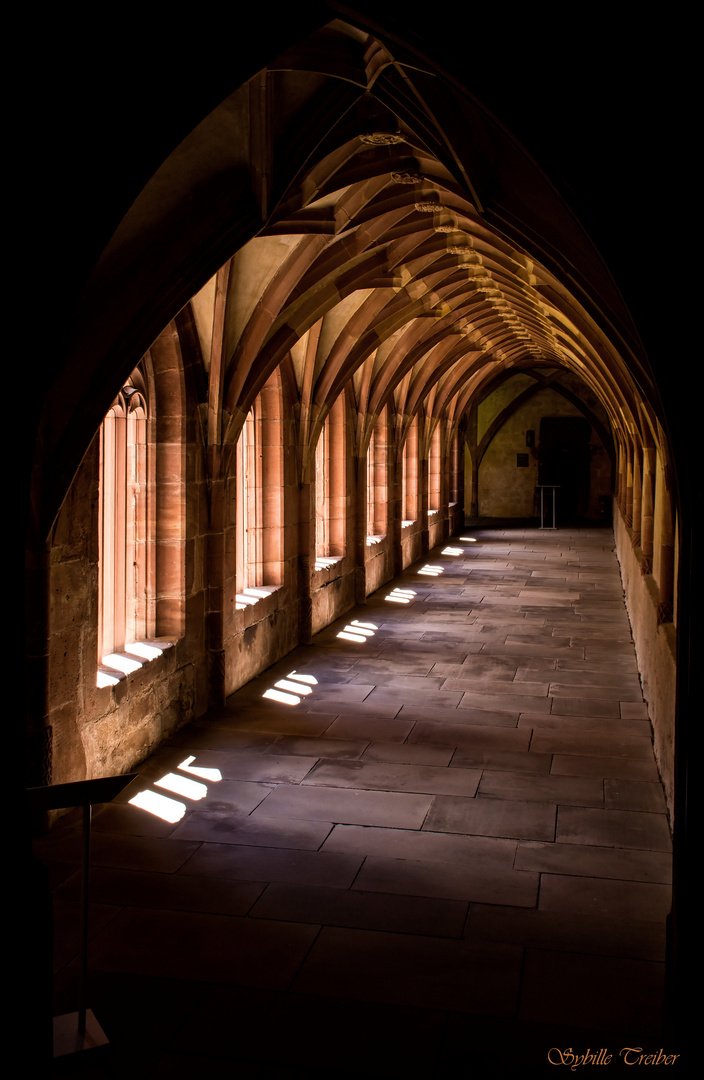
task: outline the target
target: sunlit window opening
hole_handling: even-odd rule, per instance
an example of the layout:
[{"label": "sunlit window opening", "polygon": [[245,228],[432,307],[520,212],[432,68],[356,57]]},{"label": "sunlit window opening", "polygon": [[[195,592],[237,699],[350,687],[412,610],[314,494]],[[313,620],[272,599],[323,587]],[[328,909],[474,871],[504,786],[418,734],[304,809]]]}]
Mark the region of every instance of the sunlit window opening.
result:
[{"label": "sunlit window opening", "polygon": [[153,636],[154,539],[149,532],[149,500],[153,486],[154,462],[148,459],[148,406],[146,382],[142,368],[138,365],[117,396],[100,427],[99,550],[98,687],[113,685],[121,679],[115,672],[128,674],[142,665],[136,660],[131,662],[120,657],[136,639]]},{"label": "sunlit window opening", "polygon": [[340,394],[326,418],[316,446],[315,461],[315,570],[326,569],[334,565],[344,557],[346,538],[346,505],[347,493],[345,415],[345,404],[344,395]]},{"label": "sunlit window opening", "polygon": [[418,418],[415,416],[407,434],[403,449],[402,468],[402,500],[404,519],[402,523],[402,528],[408,527],[417,519],[418,513]]},{"label": "sunlit window opening", "polygon": [[378,419],[370,440],[367,453],[367,546],[378,543],[386,536],[388,524],[387,518],[388,508],[387,441],[388,415],[386,406]]}]

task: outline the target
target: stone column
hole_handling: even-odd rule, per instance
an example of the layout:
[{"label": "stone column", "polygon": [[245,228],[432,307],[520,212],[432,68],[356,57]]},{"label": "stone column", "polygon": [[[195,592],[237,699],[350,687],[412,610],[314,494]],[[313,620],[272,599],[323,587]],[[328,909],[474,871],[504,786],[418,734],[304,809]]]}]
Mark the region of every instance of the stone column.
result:
[{"label": "stone column", "polygon": [[313,635],[312,622],[312,604],[311,581],[312,573],[315,562],[315,519],[313,511],[314,487],[310,482],[302,482],[299,486],[299,510],[298,581],[299,615],[299,639],[301,644],[311,644]]},{"label": "stone column", "polygon": [[366,543],[367,521],[367,458],[366,453],[354,458],[356,473],[355,497],[354,534],[355,597],[355,604],[366,604],[366,555],[367,547]]}]

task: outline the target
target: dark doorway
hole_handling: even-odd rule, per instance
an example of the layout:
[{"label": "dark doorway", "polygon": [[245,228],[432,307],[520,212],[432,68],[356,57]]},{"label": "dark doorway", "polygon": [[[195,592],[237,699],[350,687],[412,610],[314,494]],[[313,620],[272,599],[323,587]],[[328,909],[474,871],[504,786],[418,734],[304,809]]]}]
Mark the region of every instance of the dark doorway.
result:
[{"label": "dark doorway", "polygon": [[589,505],[590,483],[590,444],[591,426],[586,419],[578,417],[543,417],[540,422],[539,445],[539,484],[559,484],[557,495],[557,518],[563,522],[574,521],[586,515]]}]

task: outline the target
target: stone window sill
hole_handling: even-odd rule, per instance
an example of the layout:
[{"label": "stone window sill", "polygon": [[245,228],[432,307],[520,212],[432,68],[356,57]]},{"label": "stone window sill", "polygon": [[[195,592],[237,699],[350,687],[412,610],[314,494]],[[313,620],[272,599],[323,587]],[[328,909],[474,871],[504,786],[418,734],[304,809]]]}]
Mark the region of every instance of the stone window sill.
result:
[{"label": "stone window sill", "polygon": [[169,640],[148,640],[127,644],[123,650],[105,655],[98,666],[96,684],[98,688],[113,686],[126,679],[130,674],[143,668],[161,656],[167,650],[173,647],[174,642]]},{"label": "stone window sill", "polygon": [[344,556],[328,555],[316,556],[314,567],[315,571],[326,570],[331,568],[342,562]]},{"label": "stone window sill", "polygon": [[252,586],[244,589],[236,595],[236,610],[244,610],[257,604],[266,599],[278,590],[280,586]]}]

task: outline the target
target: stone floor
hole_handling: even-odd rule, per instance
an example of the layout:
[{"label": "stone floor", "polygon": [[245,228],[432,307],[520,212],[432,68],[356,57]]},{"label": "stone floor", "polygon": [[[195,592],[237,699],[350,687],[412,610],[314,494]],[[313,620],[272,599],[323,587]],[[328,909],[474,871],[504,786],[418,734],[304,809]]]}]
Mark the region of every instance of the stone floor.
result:
[{"label": "stone floor", "polygon": [[[223,710],[189,727],[139,769],[139,779],[117,801],[94,815],[91,883],[90,1004],[112,1043],[107,1055],[65,1070],[66,1075],[128,1078],[439,1078],[516,1066],[551,1076],[550,1048],[581,1052],[635,1046],[659,1049],[666,918],[670,903],[670,834],[610,531],[468,530],[403,575],[233,696]],[[36,845],[39,856],[51,869],[55,912],[55,1013],[76,1008],[79,828],[73,817]],[[173,824],[127,802],[139,792],[153,792],[185,805],[185,815]],[[262,696],[283,679],[288,702]],[[185,795],[168,773],[200,785]]]}]

